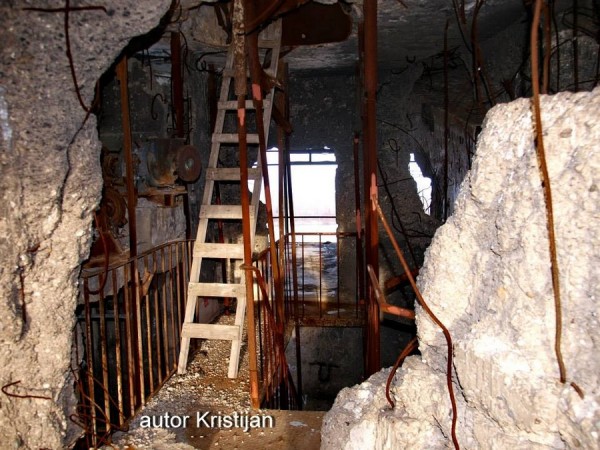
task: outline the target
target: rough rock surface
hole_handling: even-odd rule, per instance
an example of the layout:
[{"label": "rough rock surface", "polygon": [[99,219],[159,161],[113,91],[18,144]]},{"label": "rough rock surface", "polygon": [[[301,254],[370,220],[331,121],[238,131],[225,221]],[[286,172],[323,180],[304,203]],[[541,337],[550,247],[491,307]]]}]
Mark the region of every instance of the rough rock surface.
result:
[{"label": "rough rock surface", "polygon": [[[93,114],[84,124],[85,112],[78,102],[66,54],[64,13],[24,10],[28,7],[64,8],[65,1],[13,1],[0,3],[2,38],[0,51],[0,216],[0,386],[7,386],[6,391],[12,394],[33,395],[48,398],[19,398],[2,394],[0,398],[0,440],[2,448],[60,448],[66,445],[69,414],[74,412],[73,384],[69,372],[72,328],[74,324],[79,266],[89,250],[92,214],[99,200],[102,184],[99,162],[100,148]],[[146,2],[124,0],[119,2],[94,1],[95,6],[106,5],[106,10],[73,11],[69,15],[70,47],[83,101],[88,107],[93,96],[95,82],[111,64],[133,36],[145,33],[157,25],[170,6],[169,0]]]},{"label": "rough rock surface", "polygon": [[[569,379],[561,385],[554,350],[555,322],[545,210],[533,140],[530,100],[524,99],[496,107],[488,113],[472,171],[465,180],[455,206],[455,214],[439,229],[428,251],[419,282],[425,299],[452,334],[454,342],[455,364],[454,386],[458,404],[457,436],[462,449],[513,448],[519,449],[600,448],[600,361],[596,356],[600,333],[598,320],[600,217],[600,123],[600,90],[586,93],[564,93],[542,99],[542,122],[553,195],[562,300],[562,349]],[[421,308],[416,311],[421,356],[409,357],[393,381],[392,392],[398,406],[391,411],[384,397],[388,369],[374,375],[367,382],[340,393],[332,410],[327,414],[322,431],[322,449],[448,448],[452,411],[446,387],[446,345],[443,335]],[[570,385],[573,380],[585,393],[583,400]]]}]

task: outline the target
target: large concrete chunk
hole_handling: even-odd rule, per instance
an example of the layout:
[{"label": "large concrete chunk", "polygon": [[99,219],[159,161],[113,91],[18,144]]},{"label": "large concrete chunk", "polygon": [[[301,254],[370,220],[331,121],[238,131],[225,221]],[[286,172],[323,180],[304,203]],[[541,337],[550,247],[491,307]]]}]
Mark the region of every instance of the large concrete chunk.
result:
[{"label": "large concrete chunk", "polygon": [[[454,214],[436,234],[428,253],[418,282],[429,305],[450,330],[454,339],[455,369],[454,385],[459,409],[457,435],[462,448],[600,448],[600,361],[597,357],[600,328],[598,321],[600,218],[599,194],[600,178],[600,89],[587,93],[565,93],[541,99],[544,136],[553,196],[562,302],[562,348],[568,376],[567,384],[560,384],[554,345],[555,319],[545,207],[534,143],[530,101],[525,99],[495,107],[488,113],[472,171],[463,183]],[[374,375],[367,383],[341,392],[324,422],[322,448],[364,449],[369,448],[447,448],[451,423],[450,404],[445,381],[446,349],[444,336],[421,308],[416,308],[421,357],[410,357],[394,379],[392,391],[398,406],[392,412],[383,398],[387,371]],[[353,437],[360,430],[368,430],[373,439],[359,441]],[[582,400],[570,384],[573,380],[586,394]],[[373,400],[360,403],[365,395]]]}]

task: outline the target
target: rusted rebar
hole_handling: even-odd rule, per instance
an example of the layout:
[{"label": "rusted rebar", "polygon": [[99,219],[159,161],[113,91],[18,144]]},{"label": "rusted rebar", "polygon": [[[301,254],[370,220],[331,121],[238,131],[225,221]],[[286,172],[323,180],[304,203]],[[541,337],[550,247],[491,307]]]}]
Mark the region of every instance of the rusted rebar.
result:
[{"label": "rusted rebar", "polygon": [[406,358],[408,356],[416,349],[418,340],[415,336],[406,346],[400,354],[391,370],[386,382],[386,398],[392,409],[395,407],[395,403],[392,399],[390,395],[390,391],[391,383],[394,377],[397,370],[402,364]]},{"label": "rusted rebar", "polygon": [[[554,348],[559,370],[559,378],[562,384],[567,383],[567,372],[562,353],[562,305],[560,289],[560,277],[557,252],[551,184],[548,170],[543,137],[543,130],[541,114],[539,77],[538,42],[538,33],[543,0],[536,0],[534,8],[534,15],[532,23],[530,42],[531,48],[531,66],[533,99],[532,104],[534,119],[536,153],[540,171],[541,183],[545,201],[549,248],[550,253],[551,273],[554,300],[555,318],[555,343]],[[583,391],[574,381],[570,384],[583,399]]]},{"label": "rusted rebar", "polygon": [[432,320],[442,331],[446,340],[447,346],[447,365],[446,369],[447,385],[449,395],[452,408],[452,415],[451,436],[455,449],[460,449],[456,435],[457,415],[457,408],[452,379],[453,359],[453,345],[451,336],[449,331],[446,327],[432,311],[424,299],[416,283],[404,256],[384,215],[375,194],[371,198],[373,208],[377,213],[387,233],[416,296],[419,303],[423,308]]}]

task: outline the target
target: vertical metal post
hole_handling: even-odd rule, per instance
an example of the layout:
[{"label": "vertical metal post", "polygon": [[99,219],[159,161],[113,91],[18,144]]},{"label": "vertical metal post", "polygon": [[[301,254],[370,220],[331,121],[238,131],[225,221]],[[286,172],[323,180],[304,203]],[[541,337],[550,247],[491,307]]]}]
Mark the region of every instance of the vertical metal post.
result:
[{"label": "vertical metal post", "polygon": [[171,64],[172,101],[173,105],[175,125],[174,133],[176,137],[184,137],[184,110],[183,87],[183,80],[181,66],[181,41],[179,32],[171,32],[170,36]]},{"label": "vertical metal post", "polygon": [[[377,141],[376,118],[376,98],[378,78],[377,73],[377,0],[365,0],[363,7],[364,15],[364,72],[365,94],[364,134],[364,182],[366,263],[371,265],[377,274],[379,266],[378,256],[378,230],[377,215],[372,207],[371,197],[377,196]],[[367,306],[368,314],[366,352],[366,375],[368,376],[380,370],[380,346],[379,309],[374,294],[373,288],[369,287],[368,291]]]},{"label": "vertical metal post", "polygon": [[364,304],[365,297],[364,286],[364,263],[362,247],[362,222],[361,209],[360,192],[359,169],[359,134],[355,133],[353,140],[354,175],[355,193],[356,229],[356,239],[355,243],[356,247],[357,265],[357,282],[358,286],[357,293],[357,303],[356,308],[358,312],[358,306]]},{"label": "vertical metal post", "polygon": [[89,411],[92,431],[92,444],[96,447],[97,431],[97,418],[95,394],[94,372],[93,351],[92,341],[93,341],[92,327],[91,310],[89,295],[88,280],[84,278],[84,285],[83,289],[84,295],[85,323],[85,342],[86,348],[87,370],[88,394],[90,401],[90,413]]},{"label": "vertical metal post", "polygon": [[[150,296],[146,294],[144,297],[145,304],[146,324],[146,343],[148,355],[148,369],[149,381],[151,392],[154,388],[154,377],[153,370],[154,366],[152,334],[152,322],[151,313]],[[148,257],[149,256],[145,255],[142,260],[143,265],[144,269],[148,267]],[[160,378],[161,369],[160,371],[161,365],[162,364],[158,361],[158,373]],[[160,354],[160,350],[156,353]]]},{"label": "vertical metal post", "polygon": [[[142,363],[143,359],[140,314],[140,300],[138,287],[137,252],[137,231],[136,216],[137,194],[135,189],[132,147],[132,138],[129,108],[128,87],[128,58],[124,56],[118,64],[116,70],[118,79],[120,83],[120,94],[123,135],[123,149],[125,156],[126,172],[127,203],[129,228],[130,268],[130,276],[131,286],[124,284],[126,291],[130,289],[130,297],[125,299],[130,305],[135,307],[135,315],[131,316],[133,323],[129,322],[130,327],[136,327],[138,334],[133,334],[129,328],[132,349],[137,344],[138,356],[137,374],[139,378],[139,399],[144,404],[144,380]],[[134,358],[127,362],[134,371]],[[135,390],[130,393],[135,399]],[[135,385],[134,380],[129,381]]]},{"label": "vertical metal post", "polygon": [[136,216],[137,194],[134,181],[134,174],[132,150],[132,139],[129,109],[128,86],[128,72],[127,57],[124,56],[118,64],[116,69],[118,78],[120,85],[120,93],[123,135],[123,150],[125,158],[126,172],[127,208],[128,213],[129,235],[130,257],[134,259],[137,254],[137,237]]},{"label": "vertical metal post", "polygon": [[[185,137],[184,120],[185,122],[184,113],[183,80],[182,70],[181,43],[180,32],[171,32],[170,38],[171,62],[171,77],[172,95],[173,115],[175,124],[174,133],[175,137],[181,138]],[[186,239],[191,239],[191,213],[189,201],[189,193],[188,184],[186,184],[186,195],[184,195],[184,212],[186,223]]]},{"label": "vertical metal post", "polygon": [[120,318],[119,300],[116,270],[112,268],[111,272],[112,280],[114,321],[115,325],[115,342],[116,364],[117,391],[119,415],[119,425],[123,424],[125,420],[124,413],[123,388],[122,372],[121,341]]},{"label": "vertical metal post", "polygon": [[[246,80],[245,45],[244,5],[242,0],[234,0],[233,23],[234,56],[235,66],[235,92],[238,102],[238,130],[240,157],[240,172],[241,199],[243,214],[242,224],[244,240],[244,264],[250,266],[252,262],[252,249],[250,243],[251,232],[250,227],[250,204],[248,190],[248,172],[247,137],[245,99],[247,91]],[[247,330],[249,361],[250,395],[252,408],[260,407],[259,399],[256,348],[256,337],[254,307],[253,275],[251,271],[245,270],[246,297],[247,303]],[[262,121],[257,126],[262,128]]]}]

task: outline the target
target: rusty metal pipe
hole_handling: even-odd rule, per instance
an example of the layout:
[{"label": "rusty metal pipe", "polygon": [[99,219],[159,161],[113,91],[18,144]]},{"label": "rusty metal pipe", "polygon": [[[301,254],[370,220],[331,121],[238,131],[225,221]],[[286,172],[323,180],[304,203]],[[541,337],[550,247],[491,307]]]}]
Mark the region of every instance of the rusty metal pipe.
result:
[{"label": "rusty metal pipe", "polygon": [[181,67],[182,63],[181,56],[181,46],[180,31],[170,33],[171,69],[171,80],[172,90],[175,127],[175,136],[180,138],[184,137],[184,108],[183,85],[183,80]]},{"label": "rusty metal pipe", "polygon": [[364,263],[362,247],[362,223],[360,199],[359,163],[359,134],[355,132],[353,140],[354,178],[355,191],[356,237],[355,243],[356,247],[357,273],[357,285],[356,310],[358,313],[358,306],[364,303],[365,296],[364,287]]},{"label": "rusty metal pipe", "polygon": [[[251,264],[252,259],[250,212],[250,202],[248,190],[248,164],[247,131],[245,101],[247,91],[246,84],[246,69],[244,23],[244,2],[240,0],[234,0],[233,27],[235,74],[235,92],[238,103],[238,114],[237,112],[239,147],[241,201],[243,214],[242,225],[244,244],[244,264]],[[245,277],[247,309],[246,313],[247,319],[247,328],[249,363],[250,393],[252,408],[260,408],[256,352],[256,340],[253,280],[252,274],[246,270]]]},{"label": "rusty metal pipe", "polygon": [[120,83],[120,93],[122,120],[123,138],[123,151],[125,155],[126,173],[127,203],[129,230],[130,258],[137,256],[137,239],[136,212],[137,198],[134,181],[134,174],[132,150],[132,140],[129,108],[128,87],[128,73],[127,58],[123,57],[116,67],[117,77]]},{"label": "rusty metal pipe", "polygon": [[[365,90],[364,141],[364,186],[366,263],[371,265],[377,273],[379,268],[378,247],[379,242],[377,216],[371,208],[371,197],[377,194],[377,141],[376,118],[376,98],[378,78],[377,69],[377,0],[365,0],[363,7],[364,17],[364,78]],[[368,311],[366,358],[367,377],[381,369],[380,353],[379,309],[375,297],[374,291],[371,287],[368,291],[367,307]]]},{"label": "rusty metal pipe", "polygon": [[376,297],[380,310],[384,312],[392,314],[409,319],[413,320],[415,319],[415,315],[414,311],[404,308],[389,304],[380,286],[376,275],[372,267],[368,264],[367,268],[370,279],[373,286],[375,290]]},{"label": "rusty metal pipe", "polygon": [[115,328],[115,346],[116,366],[117,388],[117,396],[119,415],[119,426],[123,424],[125,420],[124,413],[123,390],[122,370],[121,349],[120,317],[120,313],[118,292],[116,271],[113,269],[111,272],[112,277],[113,303],[113,309]]}]

